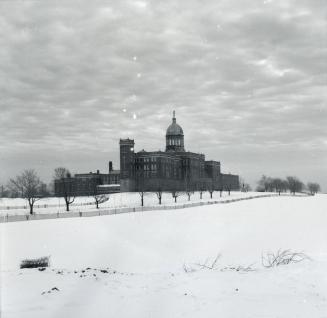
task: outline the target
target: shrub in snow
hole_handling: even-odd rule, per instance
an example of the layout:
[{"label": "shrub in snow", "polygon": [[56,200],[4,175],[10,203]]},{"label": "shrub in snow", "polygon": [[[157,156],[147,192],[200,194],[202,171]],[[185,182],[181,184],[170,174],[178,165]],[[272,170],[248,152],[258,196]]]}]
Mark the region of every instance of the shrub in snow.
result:
[{"label": "shrub in snow", "polygon": [[45,267],[49,267],[50,262],[50,258],[49,256],[45,256],[47,257],[43,257],[34,259],[26,259],[21,262],[20,267],[21,268],[36,268]]},{"label": "shrub in snow", "polygon": [[277,253],[267,253],[264,255],[262,255],[262,265],[267,268],[276,267],[276,266],[285,265],[292,263],[297,263],[307,259],[308,260],[310,259],[307,255],[301,252],[293,252],[290,250],[278,250]]},{"label": "shrub in snow", "polygon": [[221,257],[221,254],[218,254],[215,259],[211,260],[208,258],[202,263],[195,263],[191,265],[188,265],[184,264],[183,267],[184,272],[188,273],[193,272],[204,269],[214,270],[218,269],[218,261]]}]

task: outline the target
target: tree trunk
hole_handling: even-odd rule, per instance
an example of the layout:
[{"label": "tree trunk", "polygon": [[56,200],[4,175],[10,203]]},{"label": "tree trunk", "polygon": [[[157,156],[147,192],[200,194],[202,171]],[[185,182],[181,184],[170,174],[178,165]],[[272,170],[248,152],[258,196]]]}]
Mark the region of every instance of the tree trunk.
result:
[{"label": "tree trunk", "polygon": [[202,201],[202,192],[200,192],[200,198]]},{"label": "tree trunk", "polygon": [[230,196],[230,188],[228,191],[228,195]]},{"label": "tree trunk", "polygon": [[99,203],[97,199],[96,201],[96,207],[98,210],[99,207]]},{"label": "tree trunk", "polygon": [[68,213],[69,209],[69,203],[66,199],[65,201],[66,205],[66,210]]},{"label": "tree trunk", "polygon": [[144,206],[144,202],[143,195],[141,197],[141,206],[143,207]]},{"label": "tree trunk", "polygon": [[33,215],[33,204],[29,202],[30,211],[30,215]]},{"label": "tree trunk", "polygon": [[176,196],[174,197],[175,203],[177,203],[177,197]]},{"label": "tree trunk", "polygon": [[210,192],[210,198],[212,199],[213,192]]},{"label": "tree trunk", "polygon": [[159,205],[161,205],[161,197],[159,197]]},{"label": "tree trunk", "polygon": [[222,190],[220,190],[220,197],[222,197]]}]

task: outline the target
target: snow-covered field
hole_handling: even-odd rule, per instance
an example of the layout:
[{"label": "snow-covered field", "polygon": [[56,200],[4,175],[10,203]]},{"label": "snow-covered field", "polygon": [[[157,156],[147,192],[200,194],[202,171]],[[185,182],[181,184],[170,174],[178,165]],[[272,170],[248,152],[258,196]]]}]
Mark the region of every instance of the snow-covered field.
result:
[{"label": "snow-covered field", "polygon": [[[167,317],[282,318],[312,318],[327,318],[327,195],[318,195],[313,197],[281,197],[263,198],[222,205],[214,205],[178,210],[154,211],[87,218],[60,219],[0,224],[1,238],[1,317],[7,318],[90,317],[157,317]],[[264,268],[261,263],[261,255],[269,251],[276,252],[280,249],[305,252],[312,260],[271,268]],[[35,269],[19,269],[20,260],[41,256],[51,255],[51,267],[42,272]],[[221,255],[212,269],[206,269],[201,265],[212,265],[217,255]]]},{"label": "snow-covered field", "polygon": [[[113,208],[136,207],[141,206],[140,194],[128,192],[130,193],[117,193],[108,195],[109,200],[99,205],[100,210],[103,209]],[[0,198],[0,215],[14,215],[29,214],[29,208],[26,200],[19,198]],[[64,198],[50,197],[48,198],[44,198],[36,202],[34,210],[35,214],[54,213],[62,213],[66,212]],[[195,192],[191,197],[191,202],[223,200],[227,198],[241,198],[256,195],[265,195],[268,193],[256,192],[231,192],[230,197],[227,192],[223,192],[221,198],[219,192],[214,192],[212,200],[210,198],[210,194],[207,192],[203,193],[203,199],[201,200],[198,192]],[[83,196],[85,197],[76,197],[73,203],[70,207],[70,210],[79,212],[92,211],[96,210],[93,197]],[[153,206],[158,205],[158,199],[155,193],[146,193],[144,199],[144,206]],[[171,205],[175,204],[173,199],[171,193],[163,193],[162,201],[162,205]],[[188,202],[188,198],[185,193],[181,193],[177,200],[177,204],[182,204]]]}]

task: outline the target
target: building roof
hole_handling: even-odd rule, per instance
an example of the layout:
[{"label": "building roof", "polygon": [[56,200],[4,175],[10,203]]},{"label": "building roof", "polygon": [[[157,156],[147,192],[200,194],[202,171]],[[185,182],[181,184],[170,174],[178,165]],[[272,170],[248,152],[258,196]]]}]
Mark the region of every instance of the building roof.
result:
[{"label": "building roof", "polygon": [[120,174],[120,170],[113,170],[108,173],[92,172],[87,173],[83,173],[75,174],[75,178],[90,178],[103,176],[114,175],[118,175]]},{"label": "building roof", "polygon": [[175,112],[174,110],[173,115],[172,122],[167,129],[166,134],[167,135],[171,135],[169,136],[176,135],[182,135],[183,137],[183,130],[180,125],[179,126],[176,122]]}]

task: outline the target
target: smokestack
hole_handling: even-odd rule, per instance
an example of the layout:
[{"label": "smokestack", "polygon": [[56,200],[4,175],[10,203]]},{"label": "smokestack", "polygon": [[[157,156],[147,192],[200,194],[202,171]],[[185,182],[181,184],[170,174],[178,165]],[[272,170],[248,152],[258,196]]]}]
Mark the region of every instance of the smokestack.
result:
[{"label": "smokestack", "polygon": [[113,171],[113,166],[112,161],[109,161],[109,173]]}]

